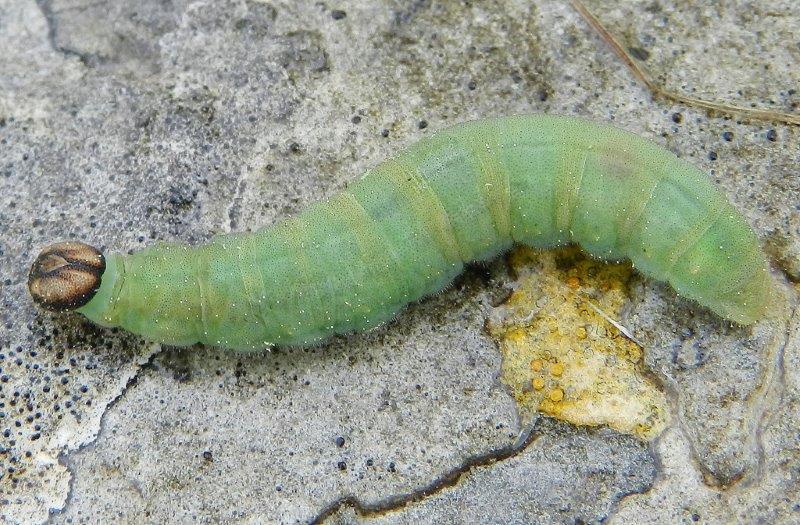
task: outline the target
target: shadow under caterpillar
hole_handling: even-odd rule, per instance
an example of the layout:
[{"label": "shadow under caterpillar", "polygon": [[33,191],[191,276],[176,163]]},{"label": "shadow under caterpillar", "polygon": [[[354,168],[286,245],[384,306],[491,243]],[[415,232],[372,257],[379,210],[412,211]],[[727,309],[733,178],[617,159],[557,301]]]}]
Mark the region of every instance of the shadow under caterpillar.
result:
[{"label": "shadow under caterpillar", "polygon": [[481,120],[458,125],[419,141],[404,152],[378,165],[337,195],[313,205],[297,216],[250,234],[226,234],[198,247],[161,243],[130,255],[104,254],[81,242],[58,243],[44,249],[30,268],[29,291],[36,302],[49,310],[76,310],[102,326],[118,326],[154,341],[178,345],[200,343],[236,349],[257,349],[272,345],[305,345],[335,334],[374,327],[386,321],[406,304],[442,289],[462,271],[465,262],[490,259],[517,243],[542,249],[576,242],[592,256],[609,260],[630,259],[638,270],[653,278],[666,281],[679,293],[738,323],[751,324],[768,314],[775,288],[754,232],[702,172],[655,143],[610,126],[570,117],[548,116],[516,116]]}]

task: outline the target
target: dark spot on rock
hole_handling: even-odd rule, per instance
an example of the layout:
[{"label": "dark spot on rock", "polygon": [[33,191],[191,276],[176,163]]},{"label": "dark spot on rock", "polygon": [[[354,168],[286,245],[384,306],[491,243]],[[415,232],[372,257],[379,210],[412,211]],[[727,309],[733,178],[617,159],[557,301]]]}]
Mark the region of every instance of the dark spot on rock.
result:
[{"label": "dark spot on rock", "polygon": [[734,136],[734,134],[730,131],[726,131],[722,134],[722,138],[727,142],[731,142]]},{"label": "dark spot on rock", "polygon": [[671,117],[673,122],[677,123],[681,123],[683,119],[683,117],[681,113],[675,112],[677,113],[673,113]]},{"label": "dark spot on rock", "polygon": [[191,377],[191,371],[189,367],[176,367],[173,371],[173,379],[181,383],[185,383],[190,381]]},{"label": "dark spot on rock", "polygon": [[337,464],[339,470],[343,471],[347,469],[347,466],[345,461],[339,461]]},{"label": "dark spot on rock", "polygon": [[345,11],[337,9],[331,11],[331,17],[335,20],[340,20],[345,19],[347,15]]},{"label": "dark spot on rock", "polygon": [[191,206],[197,194],[198,193],[187,186],[182,185],[180,186],[170,186],[168,193],[168,202],[171,207],[176,209],[183,208],[187,208]]},{"label": "dark spot on rock", "polygon": [[649,51],[639,47],[629,47],[628,50],[631,55],[635,58],[641,61],[645,61],[649,59],[650,55]]},{"label": "dark spot on rock", "polygon": [[289,74],[298,81],[310,74],[315,74],[329,71],[329,58],[321,36],[318,32],[300,30],[288,33],[282,40],[285,47],[278,60]]},{"label": "dark spot on rock", "polygon": [[467,85],[468,89],[471,91],[475,90],[477,86],[477,84],[474,80],[470,80]]},{"label": "dark spot on rock", "polygon": [[388,129],[383,129],[381,132],[381,136],[385,138],[389,137],[389,135],[390,133]]},{"label": "dark spot on rock", "polygon": [[205,450],[202,454],[203,459],[208,462],[212,462],[213,460],[213,455],[211,451]]},{"label": "dark spot on rock", "polygon": [[338,447],[342,448],[345,444],[345,440],[343,437],[339,436],[335,438],[335,443]]},{"label": "dark spot on rock", "polygon": [[767,140],[773,142],[777,141],[778,136],[776,130],[772,129],[771,129],[767,131],[766,136]]},{"label": "dark spot on rock", "polygon": [[714,151],[710,151],[708,154],[708,156],[709,160],[713,161],[717,160],[718,156],[716,152]]},{"label": "dark spot on rock", "polygon": [[352,117],[351,122],[354,124],[360,124],[362,120],[363,119],[359,116],[357,115]]},{"label": "dark spot on rock", "polygon": [[418,124],[418,128],[421,130],[427,128],[428,126],[428,122],[425,120],[420,120]]}]

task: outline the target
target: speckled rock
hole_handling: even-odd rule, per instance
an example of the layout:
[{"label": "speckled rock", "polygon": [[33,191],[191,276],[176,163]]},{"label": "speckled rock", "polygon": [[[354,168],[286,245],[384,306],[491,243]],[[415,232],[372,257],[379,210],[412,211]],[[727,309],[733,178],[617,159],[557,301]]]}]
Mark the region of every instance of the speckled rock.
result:
[{"label": "speckled rock", "polygon": [[[790,522],[800,520],[797,294],[800,235],[800,128],[727,117],[652,98],[569,5],[554,1],[437,1],[187,0],[96,3],[72,0],[0,0],[0,371],[0,517],[10,523],[167,522],[363,520],[354,509],[361,505],[386,522],[420,522],[569,520],[635,522]],[[657,141],[706,170],[754,227],[768,252],[789,306],[752,330],[732,327],[659,284],[637,277],[619,319],[644,346],[644,367],[669,401],[669,427],[651,443],[604,428],[587,429],[537,417],[520,419],[513,395],[500,378],[501,356],[482,323],[515,283],[503,260],[467,271],[450,289],[407,310],[383,328],[318,346],[245,356],[205,348],[162,348],[118,331],[100,329],[75,316],[38,312],[26,294],[27,269],[39,248],[58,239],[78,238],[104,249],[128,251],[162,239],[198,243],[220,232],[253,229],[273,223],[338,190],[387,155],[444,126],[473,118],[549,111],[608,121]],[[665,88],[706,99],[797,112],[800,101],[800,21],[793,0],[756,4],[739,0],[712,3],[590,0],[586,3]]]},{"label": "speckled rock", "polygon": [[620,506],[613,522],[618,523],[638,522],[651,524],[685,522],[718,523],[728,522],[749,523],[796,523],[800,517],[800,482],[797,475],[800,458],[800,436],[798,432],[798,415],[800,410],[800,317],[796,311],[775,357],[775,373],[770,386],[763,393],[763,404],[766,408],[755,421],[753,445],[754,466],[747,471],[747,482],[740,482],[728,488],[711,485],[693,460],[697,454],[692,449],[691,435],[683,428],[677,427],[667,430],[657,444],[656,450],[661,462],[662,480],[646,493],[627,498]]},{"label": "speckled rock", "polygon": [[[592,431],[580,430],[545,419],[534,429],[529,443],[516,455],[500,462],[474,466],[460,474],[459,478],[432,487],[426,499],[400,507],[395,503],[399,510],[378,516],[366,509],[350,506],[338,507],[341,522],[353,521],[352,514],[361,511],[362,516],[371,516],[371,522],[383,524],[426,523],[602,523],[608,519],[620,498],[648,489],[655,477],[655,458],[648,452],[645,444],[631,437],[621,435],[609,430]],[[583,480],[576,485],[575,479]]]}]

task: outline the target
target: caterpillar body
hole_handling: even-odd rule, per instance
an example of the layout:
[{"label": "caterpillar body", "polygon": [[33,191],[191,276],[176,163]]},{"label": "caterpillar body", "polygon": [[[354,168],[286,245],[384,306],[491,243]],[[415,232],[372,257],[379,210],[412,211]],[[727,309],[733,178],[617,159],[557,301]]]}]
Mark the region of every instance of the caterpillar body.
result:
[{"label": "caterpillar body", "polygon": [[693,299],[727,319],[748,325],[768,313],[773,284],[755,235],[738,212],[699,170],[658,145],[622,130],[576,118],[552,116],[519,116],[481,120],[458,125],[430,136],[374,168],[339,194],[317,203],[296,216],[254,233],[223,235],[200,247],[161,243],[130,255],[104,254],[81,242],[58,243],[42,251],[30,270],[29,289],[36,302],[51,310],[75,309],[101,326],[118,326],[152,340],[177,345],[200,343],[238,349],[254,349],[272,345],[305,345],[333,335],[381,325],[406,304],[442,289],[461,272],[465,262],[487,260],[517,244],[546,248],[575,242],[593,256],[611,260],[629,258],[644,275],[669,282],[678,293]]}]

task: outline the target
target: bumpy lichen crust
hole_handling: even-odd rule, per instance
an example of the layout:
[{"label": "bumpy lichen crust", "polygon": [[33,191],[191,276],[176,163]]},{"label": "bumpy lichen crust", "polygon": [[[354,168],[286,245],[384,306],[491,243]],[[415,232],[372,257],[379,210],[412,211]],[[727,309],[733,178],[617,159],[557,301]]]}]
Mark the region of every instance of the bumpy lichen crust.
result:
[{"label": "bumpy lichen crust", "polygon": [[669,419],[668,403],[664,393],[643,368],[643,348],[612,324],[628,298],[628,283],[632,276],[630,264],[606,264],[587,257],[574,248],[560,249],[553,252],[536,252],[523,248],[514,251],[509,259],[518,276],[516,289],[509,298],[492,312],[487,327],[503,355],[502,377],[519,405],[523,416],[527,418],[538,412],[578,425],[593,426],[604,425],[646,440],[656,437],[665,429]]}]

